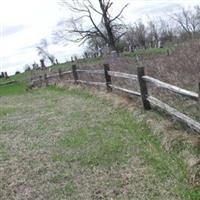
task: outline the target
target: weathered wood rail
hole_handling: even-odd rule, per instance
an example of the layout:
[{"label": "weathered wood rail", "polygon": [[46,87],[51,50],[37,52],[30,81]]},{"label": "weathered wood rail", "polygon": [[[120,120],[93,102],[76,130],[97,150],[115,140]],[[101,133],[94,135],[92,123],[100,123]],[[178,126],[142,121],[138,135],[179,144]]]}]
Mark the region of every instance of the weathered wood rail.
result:
[{"label": "weathered wood rail", "polygon": [[183,89],[180,88],[169,84],[156,79],[149,76],[144,76],[143,79],[148,82],[151,83],[155,84],[157,87],[165,89],[175,93],[191,99],[197,101],[198,101],[199,97],[199,95],[197,93],[193,92]]},{"label": "weathered wood rail", "polygon": [[[108,64],[104,64],[104,70],[87,70],[77,69],[77,66],[75,65],[72,66],[72,70],[70,71],[63,72],[60,70],[55,74],[48,76],[44,74],[43,80],[40,75],[39,79],[34,80],[32,84],[34,85],[34,82],[39,82],[43,81],[47,87],[49,84],[49,79],[56,78],[62,80],[65,75],[72,75],[73,79],[65,80],[65,82],[77,84],[83,84],[103,87],[107,87],[106,88],[108,92],[112,92],[112,90],[117,90],[123,92],[127,94],[136,96],[142,99],[143,106],[145,110],[149,110],[153,107],[157,107],[171,116],[175,118],[179,121],[185,124],[193,130],[200,134],[200,123],[196,121],[190,117],[180,112],[174,108],[156,98],[149,95],[148,92],[148,83],[152,84],[157,87],[166,90],[182,97],[188,98],[195,101],[200,104],[200,82],[199,85],[199,93],[197,93],[187,90],[178,87],[151,77],[145,74],[145,67],[137,67],[137,74],[131,74],[113,71],[111,71]],[[131,90],[121,87],[112,84],[112,77],[119,78],[129,79],[134,81],[138,84],[140,88],[140,92]],[[79,80],[79,75],[84,74],[82,73],[88,74],[103,75],[105,79],[105,82],[98,82],[83,80]]]},{"label": "weathered wood rail", "polygon": [[125,78],[135,80],[137,81],[137,75],[124,73],[120,72],[110,71],[107,73],[112,77]]},{"label": "weathered wood rail", "polygon": [[148,98],[147,98],[149,102],[153,105],[157,107],[174,117],[181,122],[185,123],[188,126],[192,129],[199,133],[200,133],[200,123],[197,122],[191,118],[184,114],[178,111],[174,108],[170,107],[168,104],[164,103],[163,102],[159,100],[154,97],[149,96]]}]

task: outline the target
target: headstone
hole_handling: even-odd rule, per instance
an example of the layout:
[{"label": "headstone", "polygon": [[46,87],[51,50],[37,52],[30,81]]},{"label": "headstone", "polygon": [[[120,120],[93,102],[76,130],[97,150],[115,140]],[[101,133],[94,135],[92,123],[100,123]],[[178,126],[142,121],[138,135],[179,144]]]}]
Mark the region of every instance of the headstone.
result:
[{"label": "headstone", "polygon": [[44,59],[42,59],[40,60],[41,66],[41,68],[44,69],[46,68],[44,61]]},{"label": "headstone", "polygon": [[113,58],[117,58],[118,56],[118,55],[117,51],[111,51],[111,57]]},{"label": "headstone", "polygon": [[4,74],[4,75],[7,80],[9,77],[6,71]]},{"label": "headstone", "polygon": [[36,71],[39,67],[39,65],[38,64],[34,62],[32,65],[32,67],[35,71],[36,68]]}]

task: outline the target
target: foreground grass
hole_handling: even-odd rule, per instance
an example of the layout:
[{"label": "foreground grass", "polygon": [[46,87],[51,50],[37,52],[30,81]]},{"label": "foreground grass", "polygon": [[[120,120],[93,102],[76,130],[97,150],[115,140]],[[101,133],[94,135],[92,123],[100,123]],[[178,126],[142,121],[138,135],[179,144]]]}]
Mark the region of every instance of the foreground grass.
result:
[{"label": "foreground grass", "polygon": [[22,93],[19,95],[10,95],[4,91],[3,97],[0,97],[0,105],[1,109],[0,116],[1,121],[0,138],[0,193],[1,199],[97,199],[179,199],[199,199],[199,188],[192,188],[188,182],[187,171],[186,167],[178,153],[176,151],[168,153],[163,150],[160,144],[160,139],[152,134],[152,131],[147,124],[140,122],[129,111],[122,109],[115,109],[108,103],[92,95],[87,91],[78,88],[58,89],[51,87],[47,89],[36,90],[30,93]]}]

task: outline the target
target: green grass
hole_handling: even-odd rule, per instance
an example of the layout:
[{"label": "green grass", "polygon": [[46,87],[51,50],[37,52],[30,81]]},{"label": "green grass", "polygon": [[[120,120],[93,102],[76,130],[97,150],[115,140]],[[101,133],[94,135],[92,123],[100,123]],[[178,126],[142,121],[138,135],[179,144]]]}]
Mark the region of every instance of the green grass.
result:
[{"label": "green grass", "polygon": [[[25,93],[28,85],[29,84],[29,80],[31,75],[31,72],[25,72],[15,75],[11,76],[7,79],[3,78],[4,79],[0,79],[0,96],[13,95],[19,95]],[[6,85],[2,85],[5,83],[9,82],[11,81],[15,81],[17,82],[12,84]]]},{"label": "green grass", "polygon": [[11,95],[18,95],[22,94],[26,92],[26,88],[27,88],[26,84],[22,83],[15,83],[17,84],[12,84],[8,85],[0,86],[0,96]]},{"label": "green grass", "polygon": [[[24,85],[17,84],[7,86],[1,91],[0,105],[1,109],[0,113],[1,126],[0,133],[0,167],[4,172],[0,179],[0,196],[4,199],[24,199],[23,193],[18,182],[23,183],[23,187],[29,189],[28,194],[31,200],[36,198],[45,199],[96,199],[100,198],[109,199],[174,199],[197,200],[199,196],[200,187],[192,187],[188,181],[188,170],[182,156],[181,152],[189,148],[181,143],[176,143],[170,151],[166,152],[160,143],[164,133],[160,135],[156,135],[146,121],[139,120],[137,115],[125,109],[113,108],[112,104],[102,99],[91,94],[88,90],[77,87],[64,89],[62,88],[51,87],[35,90],[32,92],[25,92]],[[9,184],[11,173],[16,174],[12,179],[12,185]],[[17,193],[11,193],[14,189]]]},{"label": "green grass", "polygon": [[0,79],[0,84],[7,82],[13,81],[17,81],[21,83],[27,83],[30,76],[31,76],[31,72],[29,71],[30,72],[26,72],[15,75],[10,76],[8,79],[2,78],[4,79]]},{"label": "green grass", "polygon": [[[184,150],[183,144],[176,145],[170,153],[163,151],[160,139],[152,134],[151,130],[147,124],[138,123],[137,120],[132,117],[130,113],[125,110],[118,110],[112,113],[109,113],[106,120],[91,127],[87,126],[73,131],[62,138],[58,141],[58,145],[63,148],[70,148],[75,149],[71,155],[59,154],[59,162],[74,162],[78,161],[81,165],[89,167],[100,166],[107,167],[111,167],[116,164],[127,163],[130,158],[135,155],[141,157],[147,165],[151,166],[161,182],[166,182],[169,180],[176,180],[177,186],[169,190],[178,192],[182,199],[195,199],[198,197],[199,193],[196,188],[188,187],[187,180],[187,169],[183,160],[179,155],[180,149],[176,147],[181,145]],[[92,96],[88,93],[84,91],[82,98],[89,100],[93,99],[98,102],[99,106],[104,103]],[[70,95],[82,95],[79,89],[70,91]],[[81,120],[82,116],[79,112],[78,115],[73,115],[76,121]],[[84,115],[89,115],[86,110]],[[79,153],[80,147],[82,149]],[[138,152],[135,154],[135,150]]]}]

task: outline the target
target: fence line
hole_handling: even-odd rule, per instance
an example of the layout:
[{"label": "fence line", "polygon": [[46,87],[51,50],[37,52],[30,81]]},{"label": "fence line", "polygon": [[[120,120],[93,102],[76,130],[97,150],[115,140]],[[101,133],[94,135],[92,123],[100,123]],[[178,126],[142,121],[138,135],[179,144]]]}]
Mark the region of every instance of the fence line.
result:
[{"label": "fence line", "polygon": [[[154,97],[150,96],[148,93],[148,83],[154,84],[156,86],[163,89],[190,99],[195,101],[200,104],[200,82],[199,85],[199,93],[194,92],[180,88],[171,84],[161,81],[152,77],[145,75],[145,67],[137,67],[137,74],[131,74],[113,71],[111,71],[108,64],[104,64],[104,70],[83,70],[77,69],[77,66],[75,65],[72,66],[72,70],[70,71],[63,72],[60,70],[56,74],[48,76],[45,74],[42,80],[42,75],[37,79],[32,82],[32,86],[37,85],[38,81],[41,86],[43,81],[47,87],[50,84],[49,79],[53,78],[57,78],[62,79],[64,75],[72,75],[74,80],[67,80],[66,82],[77,84],[82,84],[107,87],[106,88],[108,92],[112,92],[113,89],[118,90],[125,93],[139,97],[141,97],[144,109],[149,111],[152,107],[157,107],[170,115],[174,117],[181,122],[185,124],[193,130],[200,133],[200,123],[196,121],[188,116],[171,107],[167,104]],[[140,92],[126,89],[126,88],[119,87],[112,84],[112,77],[120,78],[124,78],[136,81],[139,83],[140,88]],[[105,82],[99,82],[80,80],[78,75],[82,73],[100,75],[104,75]]]}]

